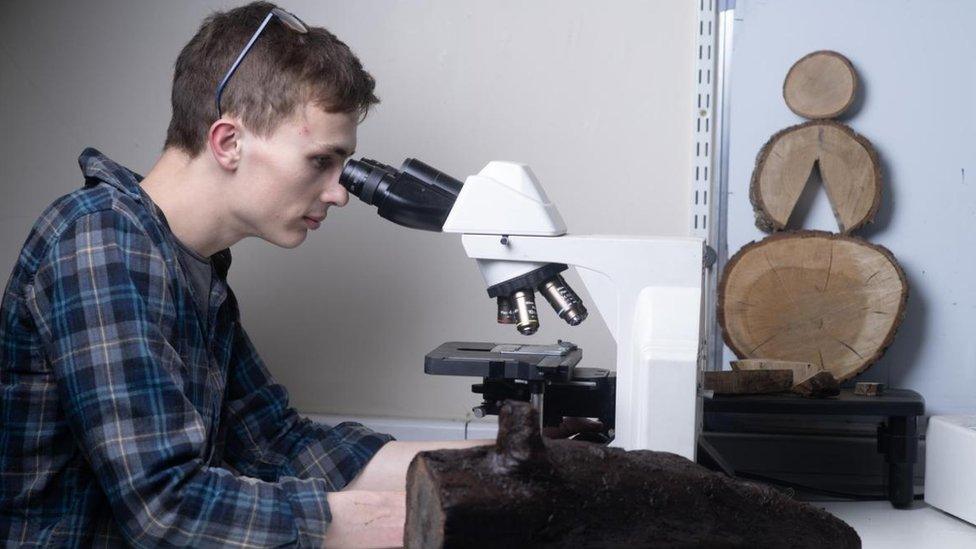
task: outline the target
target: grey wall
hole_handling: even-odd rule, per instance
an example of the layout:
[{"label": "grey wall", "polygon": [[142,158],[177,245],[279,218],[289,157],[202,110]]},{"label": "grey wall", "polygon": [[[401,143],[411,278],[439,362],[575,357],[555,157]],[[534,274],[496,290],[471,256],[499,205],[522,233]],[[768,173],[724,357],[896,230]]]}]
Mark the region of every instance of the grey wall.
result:
[{"label": "grey wall", "polygon": [[[976,65],[973,61],[976,39],[970,24],[976,16],[976,3],[967,0],[850,2],[843,0],[761,2],[757,0],[738,0],[736,7],[731,76],[731,132],[728,216],[728,238],[730,255],[746,243],[766,236],[755,228],[747,191],[757,152],[773,133],[804,120],[790,112],[782,100],[782,82],[792,63],[811,51],[830,48],[846,55],[855,66],[862,88],[858,105],[843,121],[870,140],[880,156],[884,178],[883,200],[874,224],[855,234],[890,249],[905,271],[910,289],[906,316],[893,343],[883,358],[857,379],[883,382],[895,387],[915,389],[925,396],[928,414],[976,413],[976,342],[973,319],[976,306],[972,225],[976,217],[976,103]],[[804,227],[838,231],[822,187],[812,202]]]},{"label": "grey wall", "polygon": [[[346,41],[376,78],[382,101],[360,128],[359,153],[393,164],[413,155],[463,179],[494,158],[530,163],[574,233],[688,235],[694,2],[674,1],[411,2],[363,1],[281,2],[310,24],[327,26]],[[297,250],[282,250],[257,240],[235,245],[230,281],[241,301],[244,324],[273,372],[291,389],[294,404],[305,411],[337,414],[461,418],[475,402],[468,379],[433,378],[422,374],[423,354],[446,340],[553,342],[558,337],[581,343],[589,366],[613,366],[613,342],[598,315],[572,330],[547,309],[542,314],[543,328],[531,339],[494,324],[495,311],[473,262],[465,258],[458,237],[409,231],[385,222],[360,203],[338,211]],[[235,2],[100,1],[84,2],[4,2],[0,30],[0,265],[7,273],[34,218],[52,199],[81,185],[75,159],[85,145],[92,145],[136,171],[146,172],[160,151],[169,117],[168,97],[173,60],[206,14]],[[580,290],[578,277],[568,278]]]}]

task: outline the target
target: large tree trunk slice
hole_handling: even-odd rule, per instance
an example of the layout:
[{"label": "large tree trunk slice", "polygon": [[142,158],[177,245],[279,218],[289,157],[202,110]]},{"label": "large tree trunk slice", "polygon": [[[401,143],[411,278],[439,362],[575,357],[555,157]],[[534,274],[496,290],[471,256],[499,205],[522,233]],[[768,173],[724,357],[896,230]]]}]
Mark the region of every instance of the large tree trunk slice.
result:
[{"label": "large tree trunk slice", "polygon": [[404,543],[407,548],[469,548],[568,547],[589,548],[706,547],[860,548],[860,538],[847,524],[818,508],[792,500],[771,488],[730,478],[708,470],[680,456],[664,452],[630,451],[572,440],[542,440],[536,411],[526,404],[509,401],[501,409],[497,445],[466,449],[422,452],[412,460],[407,476],[407,506]]},{"label": "large tree trunk slice", "polygon": [[726,342],[739,358],[758,358],[808,362],[820,365],[840,381],[853,377],[878,359],[890,344],[904,315],[908,289],[904,274],[889,250],[854,237],[818,231],[799,231],[776,234],[743,247],[728,263],[719,286],[718,315]]},{"label": "large tree trunk slice", "polygon": [[811,53],[802,58],[791,67],[784,81],[783,96],[787,105],[795,114],[810,119],[824,119],[838,116],[850,106],[855,98],[858,82],[853,66],[847,58],[837,52],[824,50]]},{"label": "large tree trunk slice", "polygon": [[813,121],[788,128],[774,135],[759,152],[750,187],[750,198],[755,210],[757,227],[766,231],[781,230],[785,228],[814,167],[818,167],[829,200],[841,232],[848,233],[871,221],[880,205],[882,182],[880,166],[875,150],[867,139],[842,124],[830,121]]}]

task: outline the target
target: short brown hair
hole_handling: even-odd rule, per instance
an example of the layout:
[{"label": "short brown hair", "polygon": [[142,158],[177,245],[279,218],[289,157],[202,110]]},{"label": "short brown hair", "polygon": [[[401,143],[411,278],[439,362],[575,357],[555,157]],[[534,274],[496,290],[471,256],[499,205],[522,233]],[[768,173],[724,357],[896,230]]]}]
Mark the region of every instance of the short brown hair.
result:
[{"label": "short brown hair", "polygon": [[[221,108],[224,113],[238,115],[249,130],[266,136],[298,108],[310,102],[329,112],[355,112],[364,117],[370,106],[380,101],[374,94],[375,81],[345,44],[324,28],[311,26],[305,34],[291,30],[273,17],[226,86],[221,99]],[[172,116],[164,147],[177,147],[195,157],[204,150],[209,127],[218,117],[214,99],[217,85],[262,21],[276,5],[266,2],[254,2],[245,6],[209,15],[196,34],[182,50],[175,64],[172,93]]]}]

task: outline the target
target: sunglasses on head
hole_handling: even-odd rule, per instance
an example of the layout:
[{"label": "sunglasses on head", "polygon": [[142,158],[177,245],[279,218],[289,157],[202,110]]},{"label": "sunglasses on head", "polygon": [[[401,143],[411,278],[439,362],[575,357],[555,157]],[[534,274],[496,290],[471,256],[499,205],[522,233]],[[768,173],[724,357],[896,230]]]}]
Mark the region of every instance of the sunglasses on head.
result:
[{"label": "sunglasses on head", "polygon": [[218,118],[222,117],[221,104],[221,97],[226,85],[235,72],[258,38],[262,33],[272,18],[276,17],[288,28],[296,32],[303,34],[308,33],[308,27],[298,18],[294,15],[280,8],[274,8],[265,18],[240,53],[217,87],[215,100]]}]

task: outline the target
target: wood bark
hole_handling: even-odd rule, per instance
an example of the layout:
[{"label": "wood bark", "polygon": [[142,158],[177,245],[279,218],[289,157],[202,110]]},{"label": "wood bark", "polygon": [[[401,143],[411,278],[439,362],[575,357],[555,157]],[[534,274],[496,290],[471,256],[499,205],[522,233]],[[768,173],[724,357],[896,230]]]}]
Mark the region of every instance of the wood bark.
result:
[{"label": "wood bark", "polygon": [[702,385],[703,389],[712,391],[716,394],[762,394],[789,391],[794,383],[793,370],[786,369],[784,370],[754,370],[732,371],[711,371],[703,373]]},{"label": "wood bark", "polygon": [[892,254],[886,249],[858,238],[819,231],[799,231],[776,234],[743,247],[727,264],[719,285],[718,316],[725,341],[739,358],[756,358],[811,362],[830,372],[840,382],[863,371],[880,357],[892,341],[905,312],[908,290],[906,278]]},{"label": "wood bark", "polygon": [[845,111],[854,101],[858,85],[858,78],[852,65],[846,57],[836,52],[824,50],[810,53],[796,62],[788,72],[783,84],[783,97],[788,107],[797,115],[810,119],[823,119],[836,117]]},{"label": "wood bark", "polygon": [[822,370],[822,365],[807,362],[803,362],[767,359],[743,359],[730,362],[732,369],[738,371],[761,370],[789,370],[793,372],[793,380],[804,380]]},{"label": "wood bark", "polygon": [[847,234],[873,220],[881,201],[882,177],[877,154],[869,141],[845,125],[830,121],[813,121],[787,128],[774,135],[763,147],[758,155],[750,186],[750,199],[755,211],[757,228],[769,232],[785,229],[813,170],[818,169],[840,231]]},{"label": "wood bark", "polygon": [[840,393],[840,388],[837,380],[830,372],[822,371],[811,376],[792,387],[792,391],[801,395],[814,398],[820,398],[836,396]]},{"label": "wood bark", "polygon": [[467,449],[421,452],[410,464],[407,480],[407,513],[404,544],[407,548],[552,547],[754,547],[833,548],[860,547],[860,541],[854,529],[821,509],[794,501],[767,486],[739,481],[710,471],[682,457],[662,452],[625,450],[579,441],[541,439],[537,413],[526,404],[509,401],[501,409],[497,444]]}]

